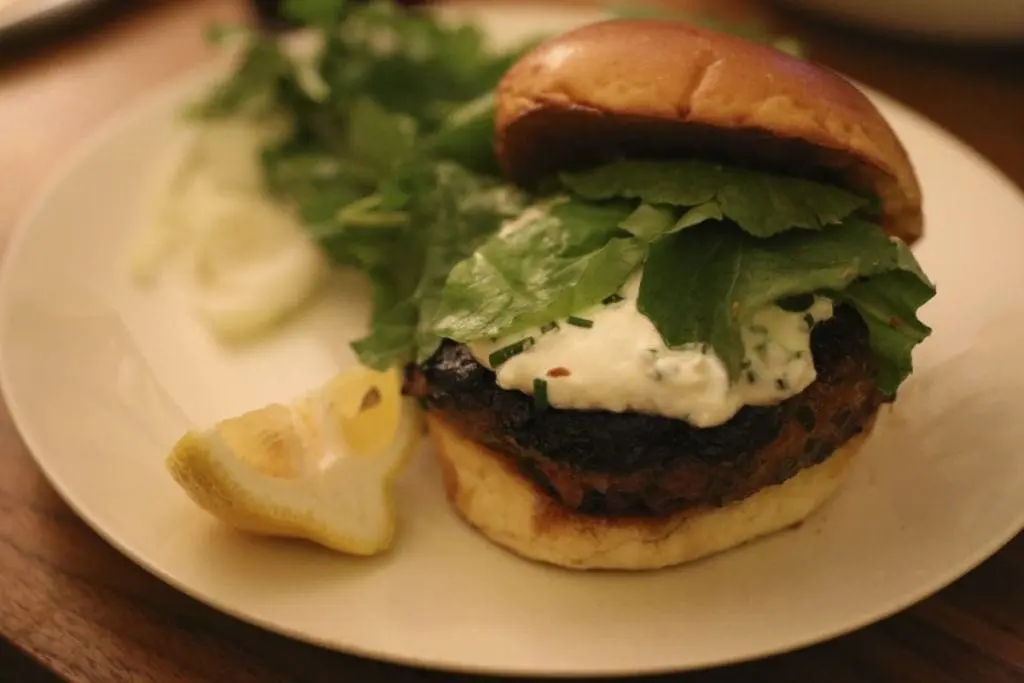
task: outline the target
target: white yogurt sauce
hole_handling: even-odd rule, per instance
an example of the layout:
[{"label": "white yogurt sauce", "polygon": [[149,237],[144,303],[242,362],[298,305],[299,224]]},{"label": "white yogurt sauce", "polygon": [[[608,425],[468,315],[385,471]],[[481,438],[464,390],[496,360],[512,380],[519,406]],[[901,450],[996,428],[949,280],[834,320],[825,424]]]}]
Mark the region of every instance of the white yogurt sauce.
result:
[{"label": "white yogurt sauce", "polygon": [[636,309],[640,276],[637,272],[623,288],[621,301],[576,314],[594,325],[581,328],[558,320],[558,328],[546,332],[536,329],[493,341],[485,340],[468,345],[478,361],[490,368],[490,355],[529,336],[535,340],[533,345],[498,366],[497,382],[502,388],[533,394],[535,379],[546,380],[548,404],[557,408],[649,413],[682,420],[699,427],[709,427],[728,422],[744,405],[770,405],[802,392],[817,378],[810,349],[809,315],[815,323],[832,317],[832,302],[819,296],[808,311],[790,312],[773,305],[758,312],[741,332],[746,352],[743,374],[735,384],[730,382],[726,368],[713,350],[694,345],[679,349],[667,349],[653,323]]}]

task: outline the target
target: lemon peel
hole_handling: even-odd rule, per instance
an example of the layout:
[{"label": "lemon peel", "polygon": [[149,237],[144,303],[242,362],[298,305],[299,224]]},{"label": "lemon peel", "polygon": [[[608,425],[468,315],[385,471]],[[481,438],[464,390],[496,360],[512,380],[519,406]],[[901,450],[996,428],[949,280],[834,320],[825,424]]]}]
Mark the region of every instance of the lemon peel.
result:
[{"label": "lemon peel", "polygon": [[172,476],[198,506],[230,526],[253,534],[304,539],[339,552],[364,556],[380,554],[391,547],[398,523],[394,494],[395,481],[418,446],[422,429],[415,401],[401,396],[401,375],[394,369],[381,373],[360,367],[349,371],[287,404],[272,404],[216,423],[211,429],[189,431],[175,444],[165,463]]}]

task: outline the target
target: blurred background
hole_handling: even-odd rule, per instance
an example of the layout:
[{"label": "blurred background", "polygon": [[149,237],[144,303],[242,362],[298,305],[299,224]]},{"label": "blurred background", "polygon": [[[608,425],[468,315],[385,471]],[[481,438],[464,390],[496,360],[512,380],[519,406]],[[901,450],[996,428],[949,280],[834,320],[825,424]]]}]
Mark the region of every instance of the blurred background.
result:
[{"label": "blurred background", "polygon": [[[612,4],[634,6],[657,5],[790,36],[800,42],[808,57],[888,94],[918,110],[967,141],[1020,183],[1024,178],[1024,0],[700,0],[623,1]],[[142,70],[139,60],[146,60],[146,75],[136,86],[141,90],[161,75],[180,71],[210,56],[202,42],[203,28],[209,21],[247,19],[273,30],[282,28],[278,0],[0,0],[0,130],[12,130],[17,98],[38,97],[52,82],[79,79],[67,105],[89,111],[113,81],[118,84],[114,97],[125,98],[132,92],[131,79]],[[99,60],[105,64],[102,82],[89,83],[89,64]],[[561,4],[599,4],[578,0],[561,0]],[[38,77],[40,71],[51,71],[58,64],[61,72]]]}]

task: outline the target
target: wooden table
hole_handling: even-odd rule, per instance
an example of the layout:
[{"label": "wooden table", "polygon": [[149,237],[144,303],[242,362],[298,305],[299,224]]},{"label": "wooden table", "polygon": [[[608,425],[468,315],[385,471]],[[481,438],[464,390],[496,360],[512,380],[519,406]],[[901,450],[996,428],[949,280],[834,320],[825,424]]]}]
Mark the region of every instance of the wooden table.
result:
[{"label": "wooden table", "polygon": [[[449,676],[403,669],[320,650],[259,631],[220,614],[172,590],[125,559],[85,527],[60,500],[36,469],[5,412],[0,415],[0,680],[24,682],[54,680],[54,674],[76,681],[368,681],[450,680]],[[145,90],[209,57],[199,35],[206,20],[244,17],[245,3],[232,0],[171,0],[162,3],[136,2],[133,10],[75,36],[15,58],[0,53],[0,229],[5,236],[46,176],[70,148],[112,112],[144,96]],[[931,683],[1007,683],[1024,679],[1024,537],[1020,537],[991,560],[937,596],[885,622],[809,650],[735,668],[671,678],[696,683],[739,681],[805,681]],[[1024,185],[1024,50],[970,50],[904,45],[855,34],[744,2],[714,3],[720,9],[764,15],[808,42],[816,58],[912,105],[975,146],[1019,183]]]}]

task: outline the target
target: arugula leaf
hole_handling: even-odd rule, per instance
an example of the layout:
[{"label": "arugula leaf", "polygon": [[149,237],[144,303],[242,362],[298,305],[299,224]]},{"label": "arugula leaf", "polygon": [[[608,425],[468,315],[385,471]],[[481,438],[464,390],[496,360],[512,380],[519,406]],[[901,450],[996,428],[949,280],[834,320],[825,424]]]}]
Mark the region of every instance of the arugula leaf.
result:
[{"label": "arugula leaf", "polygon": [[710,201],[682,212],[666,206],[660,205],[641,204],[619,227],[648,243],[680,230],[700,224],[706,221],[719,221],[724,218],[717,202]]},{"label": "arugula leaf", "polygon": [[396,302],[392,308],[375,311],[372,317],[373,325],[370,335],[352,343],[351,347],[356,354],[361,364],[379,371],[384,371],[397,364],[411,361],[419,318],[419,311],[415,301],[407,299]]},{"label": "arugula leaf", "polygon": [[387,209],[401,208],[408,216],[408,226],[399,233],[396,242],[382,244],[375,264],[365,260],[375,284],[375,302],[370,334],[352,345],[362,363],[377,369],[384,369],[396,363],[429,357],[441,341],[430,325],[446,280],[454,265],[471,254],[507,220],[521,213],[525,204],[524,197],[516,190],[493,179],[473,174],[456,164],[444,163],[406,167],[385,191],[389,198]]},{"label": "arugula leaf", "polygon": [[428,156],[444,159],[458,163],[474,171],[490,175],[500,175],[500,169],[493,142],[496,114],[496,98],[494,93],[490,91],[483,95],[460,106],[451,111],[438,130],[421,142],[419,146],[420,152]]},{"label": "arugula leaf", "polygon": [[408,115],[389,112],[367,97],[361,97],[356,102],[350,114],[347,150],[349,158],[370,168],[379,174],[383,174],[412,154],[415,148],[417,135],[417,122]]},{"label": "arugula leaf", "polygon": [[417,359],[423,361],[431,355],[441,340],[432,325],[448,277],[455,265],[470,255],[508,220],[521,213],[524,208],[525,197],[511,187],[482,180],[467,173],[459,167],[442,165],[440,182],[449,181],[447,190],[435,195],[430,210],[432,223],[427,233],[424,268],[415,293],[420,309],[420,317],[416,341]]},{"label": "arugula leaf", "polygon": [[320,27],[328,30],[338,25],[343,17],[348,3],[344,0],[284,0],[281,7],[281,14],[286,18],[296,23],[303,25]]},{"label": "arugula leaf", "polygon": [[733,374],[738,374],[743,352],[740,328],[758,310],[784,297],[827,289],[840,291],[856,278],[896,268],[896,258],[889,241],[880,230],[868,224],[854,223],[817,233],[791,231],[770,239],[753,238],[729,224],[705,223],[676,233],[653,245],[646,263],[638,299],[638,309],[655,324],[667,345],[673,347],[702,343],[711,344]]},{"label": "arugula leaf", "polygon": [[[398,3],[381,0],[363,3],[334,0],[289,0],[281,10],[291,21],[313,30],[323,42],[311,64],[304,65],[273,37],[240,28],[248,42],[238,66],[229,78],[218,84],[193,108],[192,115],[202,117],[277,115],[292,122],[291,137],[264,150],[264,173],[268,188],[278,198],[292,205],[325,246],[328,234],[331,255],[343,254],[342,263],[349,260],[335,215],[346,206],[376,194],[396,166],[408,161],[452,160],[487,176],[499,173],[493,146],[494,88],[505,71],[533,42],[503,52],[489,50],[481,29],[472,25],[452,25],[427,12],[406,10]],[[231,29],[217,28],[215,37],[220,38]],[[311,78],[320,84],[314,93],[309,86]]]},{"label": "arugula leaf", "polygon": [[831,185],[763,172],[693,160],[689,161],[620,161],[577,173],[562,173],[561,178],[566,187],[585,199],[602,200],[620,197],[636,199],[652,204],[665,204],[681,207],[701,207],[704,215],[720,215],[731,220],[753,236],[769,237],[793,228],[820,230],[823,226],[836,224],[868,205],[868,199]]},{"label": "arugula leaf", "polygon": [[[231,77],[218,83],[199,101],[188,107],[185,113],[187,118],[217,118],[234,115],[265,115],[274,111],[276,91],[280,83],[293,75],[295,68],[274,39],[251,32],[244,32],[247,44],[236,68]],[[207,38],[221,43],[231,31],[228,27],[216,27]]]},{"label": "arugula leaf", "polygon": [[336,223],[329,224],[319,232],[312,232],[320,247],[333,265],[354,267],[366,272],[375,284],[391,272],[404,272],[398,266],[405,257],[405,231],[408,218],[403,213],[401,223],[381,226],[369,225],[340,225]]},{"label": "arugula leaf", "polygon": [[485,37],[479,27],[470,24],[454,25],[443,22],[426,12],[406,11],[395,3],[378,1],[354,8],[347,14],[336,39],[326,46],[320,75],[331,86],[338,107],[354,93],[368,96],[386,109],[412,116],[426,133],[436,130],[445,120],[452,109],[493,89],[509,64],[521,54],[525,46],[502,53],[493,53],[488,49]]},{"label": "arugula leaf", "polygon": [[666,207],[647,204],[641,204],[636,210],[620,223],[620,228],[645,241],[651,241],[667,233],[677,221],[677,212],[670,208]]},{"label": "arugula leaf", "polygon": [[453,269],[445,285],[433,325],[434,334],[460,341],[510,334],[568,316],[601,301],[616,292],[640,263],[646,250],[644,243],[630,236],[618,227],[632,212],[630,206],[622,203],[596,204],[562,197],[534,206],[520,217],[515,225],[501,231]]},{"label": "arugula leaf", "polygon": [[724,218],[721,207],[716,201],[710,201],[705,203],[701,204],[687,210],[669,232],[673,232],[698,225],[706,221],[720,221]]},{"label": "arugula leaf", "polygon": [[313,146],[306,146],[289,140],[265,149],[262,154],[263,176],[266,187],[278,199],[292,206],[302,220],[319,239],[329,234],[339,211],[372,191],[377,180],[373,169],[347,159],[340,159]]},{"label": "arugula leaf", "polygon": [[[911,305],[931,285],[907,265],[913,261],[910,251],[886,237],[880,227],[863,221],[853,220],[821,232],[792,231],[766,239],[754,238],[729,224],[706,223],[677,232],[653,245],[646,263],[638,299],[638,309],[651,320],[669,347],[706,343],[713,347],[734,379],[739,375],[744,352],[740,329],[756,311],[787,297],[812,293],[853,292],[851,303],[861,302],[866,308],[877,302],[878,293],[887,291],[890,283],[909,290],[910,299],[900,299],[902,316],[912,315]],[[887,341],[874,350],[903,368],[897,356],[904,350]],[[922,282],[921,288],[910,289],[903,276]],[[885,387],[892,386],[891,377],[885,377]],[[892,278],[902,273],[899,283]]]},{"label": "arugula leaf", "polygon": [[934,297],[937,291],[922,271],[908,248],[899,242],[897,269],[866,280],[855,282],[833,296],[855,308],[868,327],[870,346],[875,355],[878,368],[877,379],[880,390],[889,395],[894,395],[900,383],[913,371],[912,350],[930,335],[932,329],[918,319],[916,311]]}]

